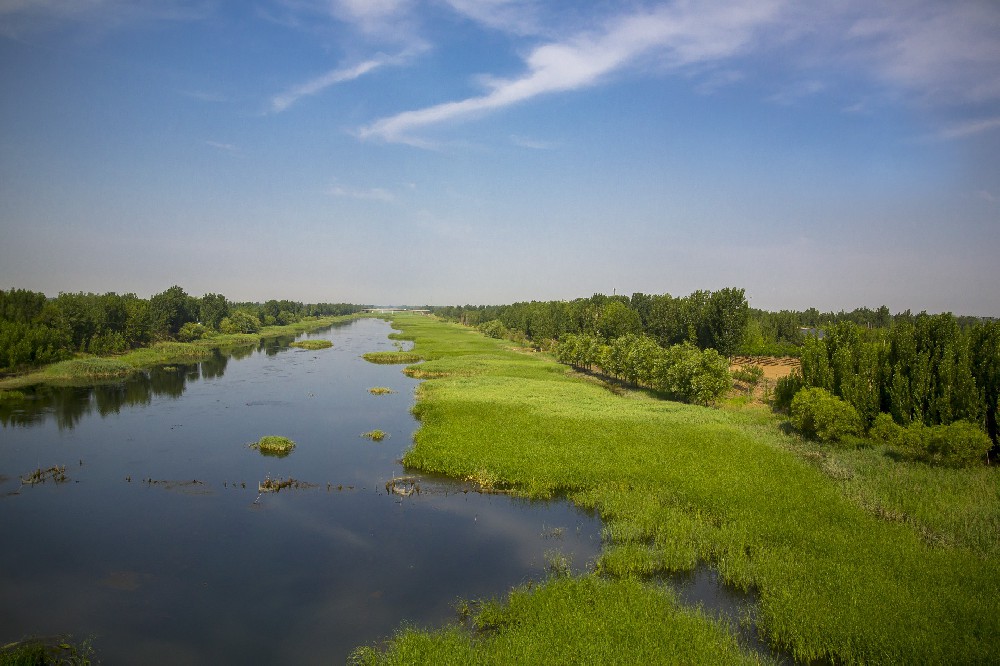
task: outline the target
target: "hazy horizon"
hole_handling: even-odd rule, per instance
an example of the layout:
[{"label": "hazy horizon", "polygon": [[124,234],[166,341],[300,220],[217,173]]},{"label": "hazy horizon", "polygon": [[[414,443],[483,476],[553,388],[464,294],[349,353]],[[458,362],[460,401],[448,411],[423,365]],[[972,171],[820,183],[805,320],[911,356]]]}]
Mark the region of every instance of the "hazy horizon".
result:
[{"label": "hazy horizon", "polygon": [[153,295],[177,283],[191,294],[221,293],[232,300],[428,304],[497,304],[641,292],[686,295],[696,290],[742,287],[754,308],[835,311],[865,307],[1000,317],[1000,5],[989,0],[908,3],[658,2],[577,3],[524,0],[262,0],[252,3],[205,0],[97,0],[0,3],[0,289]]}]

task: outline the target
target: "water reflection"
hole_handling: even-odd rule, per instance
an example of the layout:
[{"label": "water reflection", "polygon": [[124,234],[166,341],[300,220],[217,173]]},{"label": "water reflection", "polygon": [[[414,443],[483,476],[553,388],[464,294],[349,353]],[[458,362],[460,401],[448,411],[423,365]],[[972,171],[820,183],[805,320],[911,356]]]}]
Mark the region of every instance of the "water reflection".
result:
[{"label": "water reflection", "polygon": [[212,356],[198,363],[169,365],[148,369],[125,380],[89,386],[33,386],[18,391],[22,396],[0,400],[0,425],[10,427],[39,425],[49,418],[54,419],[60,430],[75,428],[84,417],[95,413],[102,417],[119,414],[124,407],[148,405],[154,397],[180,398],[186,389],[187,383],[205,379],[214,379],[223,377],[229,361],[243,359],[259,351],[271,356],[287,349],[293,337],[263,340],[259,345],[253,345],[213,350]]}]

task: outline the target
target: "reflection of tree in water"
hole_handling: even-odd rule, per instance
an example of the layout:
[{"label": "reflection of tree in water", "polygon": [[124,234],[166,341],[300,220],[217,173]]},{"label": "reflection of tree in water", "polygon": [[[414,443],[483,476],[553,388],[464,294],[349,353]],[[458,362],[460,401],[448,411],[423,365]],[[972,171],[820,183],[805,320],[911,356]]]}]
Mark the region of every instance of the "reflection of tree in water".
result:
[{"label": "reflection of tree in water", "polygon": [[287,349],[291,343],[295,341],[296,337],[295,335],[264,339],[260,343],[260,350],[269,356],[273,356]]},{"label": "reflection of tree in water", "polygon": [[148,405],[154,396],[181,397],[187,382],[222,377],[230,357],[238,359],[251,355],[258,348],[250,346],[221,351],[215,350],[212,357],[196,364],[165,366],[138,373],[124,381],[83,387],[35,386],[20,390],[19,394],[24,396],[0,400],[0,423],[5,427],[38,425],[50,417],[54,418],[60,430],[74,428],[84,416],[96,411],[101,417],[118,414],[123,407]]}]

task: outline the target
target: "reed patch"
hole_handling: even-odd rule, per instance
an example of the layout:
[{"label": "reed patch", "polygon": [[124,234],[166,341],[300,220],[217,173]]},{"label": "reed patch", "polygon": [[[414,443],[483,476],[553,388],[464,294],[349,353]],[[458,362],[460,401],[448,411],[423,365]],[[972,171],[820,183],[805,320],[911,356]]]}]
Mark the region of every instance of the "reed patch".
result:
[{"label": "reed patch", "polygon": [[288,346],[310,350],[319,350],[333,347],[332,341],[321,339],[308,339],[293,342]]}]

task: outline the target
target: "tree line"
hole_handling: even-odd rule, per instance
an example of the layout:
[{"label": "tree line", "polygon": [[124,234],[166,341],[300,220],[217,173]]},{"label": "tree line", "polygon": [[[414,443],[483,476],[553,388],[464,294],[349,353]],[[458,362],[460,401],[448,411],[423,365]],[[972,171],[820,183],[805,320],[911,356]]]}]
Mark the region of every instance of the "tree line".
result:
[{"label": "tree line", "polygon": [[724,395],[732,386],[728,360],[714,349],[699,349],[689,342],[663,347],[649,336],[630,334],[623,335],[607,343],[597,337],[584,334],[564,334],[553,349],[559,361],[579,369],[590,369],[598,365],[604,373],[637,386],[644,386],[662,393],[672,399],[693,404],[707,405]]},{"label": "tree line", "polygon": [[[903,312],[892,315],[886,306],[822,313],[818,310],[768,312],[749,308],[743,289],[729,288],[713,292],[699,290],[686,297],[635,293],[631,297],[598,295],[567,301],[535,301],[496,306],[453,306],[434,309],[438,315],[480,328],[487,335],[520,340],[554,352],[560,361],[584,370],[599,366],[603,372],[634,384],[649,387],[682,401],[705,404],[721,396],[731,385],[725,356],[799,356],[802,369],[776,385],[773,406],[790,410],[793,425],[808,436],[827,441],[868,434],[924,460],[963,464],[982,457],[991,444],[999,454],[997,416],[1000,399],[1000,322],[974,317]],[[808,390],[792,405],[801,389]]]},{"label": "tree line", "polygon": [[[970,424],[987,435],[996,448],[998,440],[997,412],[1000,407],[1000,321],[963,322],[951,314],[928,315],[923,313],[915,317],[894,319],[887,327],[870,329],[851,322],[843,322],[824,329],[824,337],[809,336],[802,346],[800,371],[779,382],[775,392],[776,406],[794,408],[795,397],[803,389],[819,389],[849,405],[858,430],[879,433],[889,439],[930,437],[932,433],[922,429],[961,423]],[[894,430],[893,426],[908,430],[910,435]]]},{"label": "tree line", "polygon": [[189,341],[217,333],[257,333],[263,326],[291,324],[305,317],[342,315],[360,311],[364,306],[341,303],[306,304],[285,300],[270,300],[264,303],[233,303],[220,294],[209,293],[199,297],[190,296],[180,286],[173,286],[147,299],[129,294],[60,293],[56,298],[49,298],[44,293],[21,289],[0,290],[0,370],[8,372],[67,359],[79,352],[98,354],[118,353],[163,340]]},{"label": "tree line", "polygon": [[434,314],[472,326],[497,322],[508,335],[518,335],[545,348],[566,334],[593,336],[607,342],[625,335],[646,335],[664,347],[688,343],[700,349],[714,349],[724,356],[732,356],[740,351],[750,313],[743,289],[725,288],[714,292],[697,291],[686,297],[674,297],[668,294],[654,295],[636,293],[631,296],[596,294],[589,298],[580,298],[570,301],[534,301],[495,306],[450,306],[433,308]]}]

